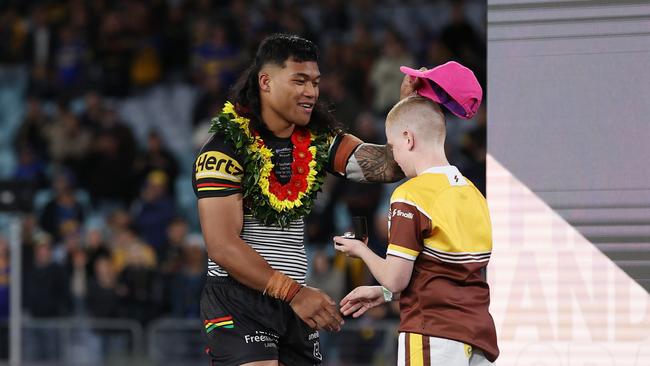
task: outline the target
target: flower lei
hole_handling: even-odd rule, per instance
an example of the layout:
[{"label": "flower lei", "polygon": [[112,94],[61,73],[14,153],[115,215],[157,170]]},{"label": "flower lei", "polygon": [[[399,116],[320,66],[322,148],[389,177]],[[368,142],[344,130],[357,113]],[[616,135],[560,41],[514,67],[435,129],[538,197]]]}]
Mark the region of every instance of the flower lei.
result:
[{"label": "flower lei", "polygon": [[325,178],[325,167],[329,146],[329,136],[325,134],[316,134],[303,127],[296,126],[290,140],[294,144],[293,152],[292,173],[290,181],[283,185],[277,179],[272,161],[273,152],[267,147],[258,133],[249,127],[250,120],[237,114],[232,103],[226,102],[220,114],[212,120],[210,132],[217,132],[223,135],[228,143],[233,145],[237,153],[246,157],[244,163],[244,175],[242,181],[243,195],[253,216],[266,225],[274,225],[287,228],[291,222],[309,214],[317,194],[320,190]]}]

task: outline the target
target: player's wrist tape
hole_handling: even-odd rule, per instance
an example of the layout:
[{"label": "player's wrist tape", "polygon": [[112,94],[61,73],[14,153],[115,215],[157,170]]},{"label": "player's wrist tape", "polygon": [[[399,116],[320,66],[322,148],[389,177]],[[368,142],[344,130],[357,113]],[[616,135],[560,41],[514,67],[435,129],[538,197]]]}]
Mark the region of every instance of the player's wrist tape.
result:
[{"label": "player's wrist tape", "polygon": [[302,286],[286,275],[281,272],[276,270],[269,279],[263,293],[266,295],[279,299],[286,302],[291,302],[300,290]]},{"label": "player's wrist tape", "polygon": [[393,293],[389,290],[383,286],[381,286],[381,287],[383,294],[384,300],[385,302],[389,302],[392,301],[393,297]]}]

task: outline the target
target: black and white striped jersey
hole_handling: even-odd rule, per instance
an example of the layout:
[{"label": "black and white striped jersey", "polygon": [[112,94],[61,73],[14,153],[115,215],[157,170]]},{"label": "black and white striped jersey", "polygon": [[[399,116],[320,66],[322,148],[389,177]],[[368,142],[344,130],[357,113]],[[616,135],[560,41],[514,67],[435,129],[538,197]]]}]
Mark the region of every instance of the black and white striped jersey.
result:
[{"label": "black and white striped jersey", "polygon": [[[302,219],[293,221],[289,227],[283,229],[275,226],[264,226],[258,220],[244,212],[243,228],[240,237],[262,256],[267,261],[271,267],[284,273],[299,283],[304,284],[307,270],[307,262],[304,244],[304,223]],[[243,175],[243,157],[237,155],[232,147],[225,143],[222,136],[215,134],[202,149],[194,165],[194,175],[193,180],[195,192],[198,198],[221,196],[226,196],[242,192],[241,183]],[[278,138],[271,136],[265,136],[266,145],[274,152],[273,160],[275,173],[279,181],[283,184],[290,181],[293,145],[290,138]],[[228,276],[227,272],[213,261],[208,259],[208,276]]]},{"label": "black and white striped jersey", "polygon": [[[240,237],[262,256],[273,268],[279,270],[300,283],[304,284],[307,268],[307,262],[304,245],[304,219],[295,220],[286,228],[263,225],[248,213],[245,207],[243,227]],[[245,156],[236,153],[235,148],[226,142],[222,134],[214,133],[198,154],[194,163],[192,181],[195,194],[198,199],[210,197],[220,197],[243,193],[242,180],[245,173],[244,168]],[[281,184],[285,184],[291,180],[293,156],[293,144],[290,138],[279,138],[268,133],[262,133],[265,143],[273,153],[272,161],[275,175]],[[347,144],[342,143],[349,135],[341,134],[332,137],[328,161],[328,171],[341,175],[358,139],[352,138]],[[210,260],[208,261],[208,276],[228,276],[227,272],[217,264]],[[343,164],[335,170],[335,161]]]},{"label": "black and white striped jersey", "polygon": [[[243,228],[240,237],[262,256],[269,264],[273,268],[282,272],[301,284],[305,284],[305,278],[307,270],[307,261],[304,244],[304,223],[302,219],[293,221],[289,227],[283,230],[278,227],[272,226],[264,226],[256,219],[251,216],[245,216]],[[208,260],[208,276],[228,276],[228,273],[211,260]]]}]

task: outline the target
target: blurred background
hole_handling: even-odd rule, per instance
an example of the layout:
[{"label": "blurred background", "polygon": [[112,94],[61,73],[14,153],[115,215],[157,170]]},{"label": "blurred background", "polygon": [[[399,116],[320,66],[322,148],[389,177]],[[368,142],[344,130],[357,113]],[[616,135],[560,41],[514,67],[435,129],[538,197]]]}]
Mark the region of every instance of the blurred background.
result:
[{"label": "blurred background", "polygon": [[[400,66],[432,67],[453,59],[473,69],[485,89],[486,60],[486,5],[484,0],[446,1],[341,1],[76,0],[0,1],[0,180],[29,189],[31,210],[25,214],[0,214],[0,363],[8,358],[10,223],[19,221],[21,256],[23,324],[22,359],[25,365],[148,364],[189,365],[205,363],[198,310],[206,263],[190,175],[195,154],[208,137],[209,120],[221,109],[230,86],[250,62],[261,39],[274,32],[299,34],[320,45],[321,99],[330,103],[347,130],[367,142],[384,143],[384,115],[399,98]],[[361,262],[334,255],[330,237],[348,230],[351,216],[367,217],[371,247],[382,256],[385,252],[388,198],[395,185],[360,185],[330,176],[308,221],[306,236],[310,265],[308,284],[322,289],[339,301],[351,288],[373,282]],[[359,320],[347,322],[343,332],[334,336],[322,334],[322,351],[329,365],[386,365],[395,364],[397,308],[388,306],[374,309]],[[485,194],[486,102],[472,121],[448,117],[448,156]]]}]

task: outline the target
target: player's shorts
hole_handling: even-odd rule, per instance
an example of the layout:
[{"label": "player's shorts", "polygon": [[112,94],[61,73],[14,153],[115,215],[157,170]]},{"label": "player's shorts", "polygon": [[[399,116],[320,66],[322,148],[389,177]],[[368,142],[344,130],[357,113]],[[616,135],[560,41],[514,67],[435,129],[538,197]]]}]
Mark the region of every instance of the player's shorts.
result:
[{"label": "player's shorts", "polygon": [[427,366],[483,366],[494,365],[486,359],[483,352],[464,343],[449,339],[425,336],[413,333],[400,333],[398,340],[398,366],[418,365]]},{"label": "player's shorts", "polygon": [[201,297],[201,315],[203,322],[203,331],[207,344],[206,352],[212,361],[211,365],[227,366],[266,360],[279,360],[282,364],[294,366],[322,365],[318,331],[311,328],[298,317],[287,303],[262,294],[239,283],[229,277],[208,277]]}]

